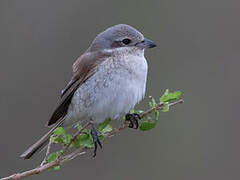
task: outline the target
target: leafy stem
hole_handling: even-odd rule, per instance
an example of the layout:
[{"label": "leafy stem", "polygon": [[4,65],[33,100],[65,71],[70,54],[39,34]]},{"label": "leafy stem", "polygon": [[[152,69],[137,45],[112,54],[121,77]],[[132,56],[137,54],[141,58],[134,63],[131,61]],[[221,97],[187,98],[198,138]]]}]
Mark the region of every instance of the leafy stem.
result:
[{"label": "leafy stem", "polygon": [[[61,165],[66,162],[71,160],[85,153],[87,149],[94,148],[92,139],[91,134],[88,128],[90,124],[89,122],[83,125],[77,124],[77,132],[73,135],[67,134],[64,128],[60,127],[56,129],[50,139],[49,147],[53,143],[60,144],[64,147],[62,149],[49,155],[46,158],[41,165],[33,169],[23,172],[14,174],[4,178],[1,178],[0,180],[15,180],[24,178],[29,176],[38,174],[48,169],[59,170]],[[180,99],[181,94],[180,90],[172,93],[170,93],[167,89],[164,94],[160,98],[158,104],[153,97],[150,97],[149,107],[146,111],[136,110],[131,110],[131,113],[138,113],[142,120],[140,123],[140,131],[146,131],[150,130],[155,127],[158,121],[159,117],[159,111],[168,112],[170,107],[178,104],[182,104],[184,100]],[[106,119],[103,123],[98,124],[99,137],[100,141],[104,141],[105,139],[113,136],[123,130],[127,128],[129,124],[125,120],[123,125],[118,128],[113,129],[110,123],[110,119]],[[67,151],[72,150],[69,152]]]}]

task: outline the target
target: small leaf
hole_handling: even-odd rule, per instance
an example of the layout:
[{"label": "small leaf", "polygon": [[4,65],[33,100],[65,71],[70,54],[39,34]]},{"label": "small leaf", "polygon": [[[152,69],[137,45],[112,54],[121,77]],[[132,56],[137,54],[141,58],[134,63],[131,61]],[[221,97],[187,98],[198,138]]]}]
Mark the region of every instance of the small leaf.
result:
[{"label": "small leaf", "polygon": [[66,134],[66,132],[64,128],[63,127],[59,127],[55,129],[53,133],[54,136],[61,135],[62,135]]},{"label": "small leaf", "polygon": [[48,163],[53,161],[57,159],[58,156],[56,152],[55,153],[51,153],[48,157],[47,161]]},{"label": "small leaf", "polygon": [[60,151],[54,152],[49,155],[46,161],[47,161],[47,163],[51,162],[57,159],[58,157],[62,152],[62,150]]},{"label": "small leaf", "polygon": [[82,125],[79,123],[77,123],[77,129],[80,130],[82,129]]},{"label": "small leaf", "polygon": [[164,112],[168,112],[169,110],[169,103],[167,102],[165,103],[164,104],[163,109],[160,111]]},{"label": "small leaf", "polygon": [[88,134],[82,134],[78,136],[78,138],[77,136],[73,142],[73,144],[75,148],[79,148],[83,146],[83,141],[88,138]]},{"label": "small leaf", "polygon": [[156,110],[154,112],[154,118],[155,122],[157,122],[159,118],[159,112],[160,111]]},{"label": "small leaf", "polygon": [[97,132],[103,133],[101,132],[105,129],[103,128],[106,128],[107,124],[108,126],[111,120],[110,118],[107,118],[104,122],[99,124],[97,130],[99,131]]},{"label": "small leaf", "polygon": [[132,109],[128,112],[132,114],[136,112],[134,111],[136,110]]},{"label": "small leaf", "polygon": [[74,141],[73,144],[76,148],[85,147],[89,148],[93,147],[93,142],[91,134],[90,133],[88,134],[82,134],[77,137]]},{"label": "small leaf", "polygon": [[90,132],[90,130],[88,129],[83,129],[82,133],[89,134]]},{"label": "small leaf", "polygon": [[87,139],[85,139],[85,141],[80,142],[82,143],[84,147],[89,148],[93,148],[94,146],[93,139],[91,134],[89,134]]},{"label": "small leaf", "polygon": [[66,134],[66,132],[64,128],[60,127],[59,127],[55,129],[53,133],[53,135],[51,135],[50,140],[51,142],[56,143],[65,144],[69,143],[72,136],[70,134]]},{"label": "small leaf", "polygon": [[181,92],[180,91],[176,91],[172,93],[171,94],[167,88],[165,92],[160,98],[160,102],[169,102],[170,101],[179,99],[180,95],[181,97]]},{"label": "small leaf", "polygon": [[101,132],[101,134],[105,134],[112,131],[113,128],[112,127],[109,123],[106,127],[105,125],[105,127]]},{"label": "small leaf", "polygon": [[64,143],[64,140],[63,139],[59,137],[51,136],[50,139],[51,142],[54,143],[62,143],[60,144]]},{"label": "small leaf", "polygon": [[60,169],[60,166],[58,165],[56,166],[54,166],[53,169],[54,170],[56,171]]},{"label": "small leaf", "polygon": [[99,135],[101,136],[98,136],[99,139],[102,143],[104,140],[104,135]]},{"label": "small leaf", "polygon": [[70,134],[66,134],[64,137],[64,143],[67,144],[69,143],[72,137]]},{"label": "small leaf", "polygon": [[156,123],[154,122],[145,121],[141,123],[140,128],[141,131],[147,131],[153,129],[156,125]]},{"label": "small leaf", "polygon": [[155,100],[152,96],[149,96],[149,97],[151,100],[149,103],[150,108],[152,108],[156,106],[157,104]]}]

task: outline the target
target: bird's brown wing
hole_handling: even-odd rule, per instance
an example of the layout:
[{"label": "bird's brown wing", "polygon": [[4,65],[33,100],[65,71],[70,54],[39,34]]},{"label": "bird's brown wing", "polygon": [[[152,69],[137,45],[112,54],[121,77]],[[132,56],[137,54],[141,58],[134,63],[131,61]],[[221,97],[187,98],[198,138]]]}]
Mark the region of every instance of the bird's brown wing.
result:
[{"label": "bird's brown wing", "polygon": [[68,108],[71,102],[73,96],[76,90],[90,77],[95,73],[95,70],[98,64],[99,64],[106,60],[110,55],[109,53],[97,52],[86,52],[76,60],[76,61],[73,65],[73,76],[71,80],[63,91],[62,90],[61,98],[57,104],[56,108],[48,122],[47,125],[50,126],[55,123],[66,115]]}]

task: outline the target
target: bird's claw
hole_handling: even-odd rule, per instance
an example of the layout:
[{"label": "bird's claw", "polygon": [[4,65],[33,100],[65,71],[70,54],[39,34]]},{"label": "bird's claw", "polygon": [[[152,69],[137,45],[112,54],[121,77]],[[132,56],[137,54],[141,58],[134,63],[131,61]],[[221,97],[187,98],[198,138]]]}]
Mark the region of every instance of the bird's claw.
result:
[{"label": "bird's claw", "polygon": [[[128,120],[130,123],[128,127],[131,128],[138,129],[139,125],[138,120],[142,119],[141,118],[139,114],[135,113],[128,113],[128,115],[127,113],[125,117],[127,122]],[[134,126],[135,124],[135,128]]]}]

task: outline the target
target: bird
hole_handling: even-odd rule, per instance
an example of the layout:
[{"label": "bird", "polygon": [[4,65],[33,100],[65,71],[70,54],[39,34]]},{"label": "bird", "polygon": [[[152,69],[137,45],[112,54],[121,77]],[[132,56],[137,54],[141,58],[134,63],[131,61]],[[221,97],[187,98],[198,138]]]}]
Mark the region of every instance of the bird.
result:
[{"label": "bird", "polygon": [[87,121],[91,123],[91,133],[95,147],[94,156],[96,155],[97,143],[102,147],[98,137],[98,133],[96,129],[96,125],[103,122],[107,118],[114,120],[118,120],[125,116],[127,120],[131,121],[129,127],[133,128],[135,123],[138,127],[137,119],[140,115],[128,113],[132,108],[144,98],[145,94],[148,69],[148,64],[145,58],[144,53],[145,49],[152,48],[156,46],[154,42],[144,37],[144,35],[132,26],[125,24],[119,24],[110,27],[98,34],[89,47],[72,65],[72,78],[66,86],[61,92],[61,95],[56,107],[46,125],[52,127],[47,133],[34,144],[27,149],[20,157],[28,160],[34,154],[46,145],[50,137],[55,129],[60,126],[66,127],[71,126],[79,122],[83,122]]}]

